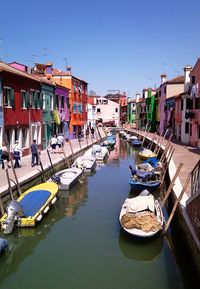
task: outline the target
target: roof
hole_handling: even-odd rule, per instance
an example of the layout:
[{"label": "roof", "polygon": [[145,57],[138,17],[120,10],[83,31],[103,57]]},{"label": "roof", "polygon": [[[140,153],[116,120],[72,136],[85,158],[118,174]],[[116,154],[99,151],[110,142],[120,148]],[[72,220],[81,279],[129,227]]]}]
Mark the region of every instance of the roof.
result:
[{"label": "roof", "polygon": [[165,83],[168,84],[173,84],[184,83],[184,76],[178,76],[176,77],[171,79],[165,82],[164,85]]},{"label": "roof", "polygon": [[12,74],[21,76],[32,80],[39,81],[41,80],[36,78],[34,78],[36,77],[25,72],[19,70],[9,65],[4,62],[0,61],[0,72],[4,72],[4,71]]},{"label": "roof", "polygon": [[53,68],[52,70],[52,74],[53,78],[55,76],[63,76],[72,77],[72,78],[85,83],[88,84],[87,82],[79,78],[72,75],[71,72],[72,71],[64,72],[63,71]]}]

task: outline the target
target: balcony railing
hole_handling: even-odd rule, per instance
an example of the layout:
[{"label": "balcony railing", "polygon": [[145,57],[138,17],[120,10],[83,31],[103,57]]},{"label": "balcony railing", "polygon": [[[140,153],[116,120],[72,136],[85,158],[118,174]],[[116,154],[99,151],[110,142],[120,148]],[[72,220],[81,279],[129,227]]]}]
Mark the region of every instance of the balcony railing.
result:
[{"label": "balcony railing", "polygon": [[191,193],[192,195],[199,191],[200,189],[200,160],[199,160],[193,169],[191,173]]}]

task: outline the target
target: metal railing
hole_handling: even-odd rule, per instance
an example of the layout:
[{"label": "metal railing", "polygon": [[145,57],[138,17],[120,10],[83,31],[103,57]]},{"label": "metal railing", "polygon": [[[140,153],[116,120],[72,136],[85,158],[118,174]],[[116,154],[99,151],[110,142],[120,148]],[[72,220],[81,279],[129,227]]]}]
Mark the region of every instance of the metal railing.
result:
[{"label": "metal railing", "polygon": [[199,160],[193,169],[191,173],[191,195],[192,195],[199,191],[200,189],[200,160]]}]

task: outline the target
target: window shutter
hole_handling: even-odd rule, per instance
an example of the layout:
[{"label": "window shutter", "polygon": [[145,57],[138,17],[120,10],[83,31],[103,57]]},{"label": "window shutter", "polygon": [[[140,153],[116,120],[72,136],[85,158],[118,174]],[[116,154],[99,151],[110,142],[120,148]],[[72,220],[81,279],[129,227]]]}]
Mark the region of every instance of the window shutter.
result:
[{"label": "window shutter", "polygon": [[39,105],[40,109],[43,109],[43,95],[44,94],[40,93],[39,98]]},{"label": "window shutter", "polygon": [[38,95],[37,91],[34,91],[34,106],[37,110],[38,106]]},{"label": "window shutter", "polygon": [[8,106],[8,100],[6,96],[7,91],[4,87],[3,91],[4,95],[4,102],[3,102],[5,106]]},{"label": "window shutter", "polygon": [[10,94],[10,103],[12,108],[15,109],[15,100],[14,89],[11,89]]},{"label": "window shutter", "polygon": [[30,107],[29,94],[29,92],[26,92],[25,97],[25,105],[28,110]]}]

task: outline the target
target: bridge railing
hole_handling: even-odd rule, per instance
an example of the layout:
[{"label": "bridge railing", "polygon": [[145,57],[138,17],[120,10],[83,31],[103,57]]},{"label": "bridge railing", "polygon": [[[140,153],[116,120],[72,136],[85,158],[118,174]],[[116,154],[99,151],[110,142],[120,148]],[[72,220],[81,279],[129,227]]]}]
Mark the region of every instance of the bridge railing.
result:
[{"label": "bridge railing", "polygon": [[193,169],[191,173],[191,195],[192,195],[199,191],[200,189],[200,160],[199,160]]}]

